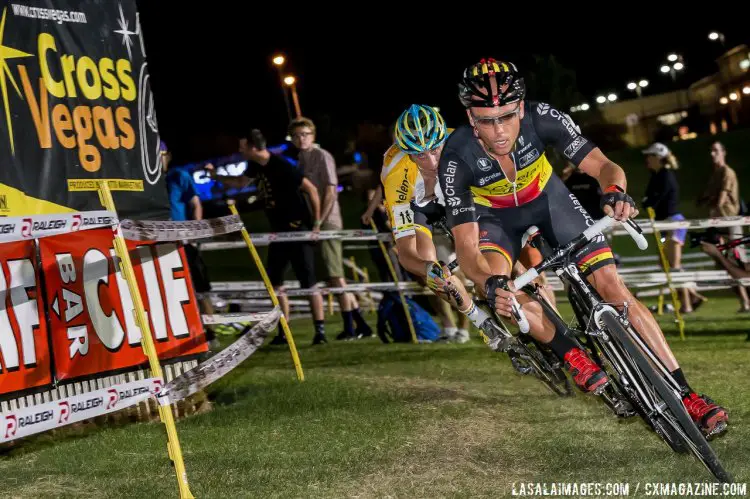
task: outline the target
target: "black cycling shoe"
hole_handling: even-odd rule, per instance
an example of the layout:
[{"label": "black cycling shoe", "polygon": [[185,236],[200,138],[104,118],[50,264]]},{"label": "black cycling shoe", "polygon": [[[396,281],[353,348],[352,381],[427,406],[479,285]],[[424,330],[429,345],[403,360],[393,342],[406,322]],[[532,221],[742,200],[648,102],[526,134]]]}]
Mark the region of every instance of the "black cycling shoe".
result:
[{"label": "black cycling shoe", "polygon": [[269,344],[272,345],[284,345],[288,344],[288,342],[284,334],[277,334]]},{"label": "black cycling shoe", "polygon": [[345,341],[349,341],[358,339],[358,336],[353,332],[341,331],[343,332],[339,333],[336,337],[336,340]]},{"label": "black cycling shoe", "polygon": [[313,339],[312,345],[327,344],[328,342],[326,335],[323,333],[316,333]]},{"label": "black cycling shoe", "polygon": [[373,337],[373,332],[370,326],[366,324],[361,324],[363,325],[358,326],[355,331],[355,335],[359,338]]}]

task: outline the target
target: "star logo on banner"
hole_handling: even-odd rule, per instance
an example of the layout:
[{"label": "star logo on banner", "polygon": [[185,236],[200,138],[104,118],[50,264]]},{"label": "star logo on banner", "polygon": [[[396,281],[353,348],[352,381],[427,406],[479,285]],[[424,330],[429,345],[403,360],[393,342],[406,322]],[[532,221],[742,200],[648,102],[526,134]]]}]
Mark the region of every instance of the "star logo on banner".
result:
[{"label": "star logo on banner", "polygon": [[6,76],[10,81],[20,98],[24,99],[7,63],[9,59],[34,56],[32,54],[26,53],[16,49],[3,45],[4,31],[7,11],[7,7],[3,10],[2,19],[0,22],[0,91],[2,95],[2,100],[5,113],[9,139],[12,154],[15,155],[13,131],[8,97]]},{"label": "star logo on banner", "polygon": [[120,16],[118,20],[119,30],[114,30],[114,32],[122,36],[122,43],[126,46],[128,54],[129,59],[132,59],[131,47],[133,43],[131,39],[131,35],[137,35],[137,33],[128,29],[129,25],[128,21],[125,17],[122,8],[121,4],[118,3]]}]

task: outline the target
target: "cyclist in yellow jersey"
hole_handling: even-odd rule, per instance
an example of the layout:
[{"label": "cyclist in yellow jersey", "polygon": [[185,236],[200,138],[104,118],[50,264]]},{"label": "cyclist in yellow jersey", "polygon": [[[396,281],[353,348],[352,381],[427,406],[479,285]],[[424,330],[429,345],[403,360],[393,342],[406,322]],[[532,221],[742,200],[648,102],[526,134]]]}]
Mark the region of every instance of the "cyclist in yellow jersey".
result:
[{"label": "cyclist in yellow jersey", "polygon": [[[488,317],[485,312],[475,306],[462,281],[449,271],[444,261],[438,261],[438,252],[432,238],[432,228],[422,208],[432,212],[444,209],[444,200],[437,177],[439,161],[443,145],[450,132],[439,113],[431,106],[411,105],[400,117],[395,128],[395,142],[385,154],[381,178],[386,203],[401,265],[414,275],[425,280],[430,289],[465,315],[479,328]],[[458,331],[447,326],[444,339],[466,342],[469,338],[466,329]],[[440,255],[445,260],[450,256]]]}]

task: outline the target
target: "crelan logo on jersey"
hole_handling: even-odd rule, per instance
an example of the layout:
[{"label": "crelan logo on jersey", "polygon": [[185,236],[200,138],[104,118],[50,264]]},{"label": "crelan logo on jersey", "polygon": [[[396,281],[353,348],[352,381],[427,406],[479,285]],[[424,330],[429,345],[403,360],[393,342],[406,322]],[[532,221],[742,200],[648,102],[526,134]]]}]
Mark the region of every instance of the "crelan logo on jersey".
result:
[{"label": "crelan logo on jersey", "polygon": [[447,202],[449,206],[453,207],[457,206],[461,204],[461,202],[460,198],[456,197],[451,197],[447,199]]},{"label": "crelan logo on jersey", "polygon": [[537,110],[538,114],[542,115],[546,115],[549,111],[550,107],[550,105],[545,103],[539,103],[537,106]]}]

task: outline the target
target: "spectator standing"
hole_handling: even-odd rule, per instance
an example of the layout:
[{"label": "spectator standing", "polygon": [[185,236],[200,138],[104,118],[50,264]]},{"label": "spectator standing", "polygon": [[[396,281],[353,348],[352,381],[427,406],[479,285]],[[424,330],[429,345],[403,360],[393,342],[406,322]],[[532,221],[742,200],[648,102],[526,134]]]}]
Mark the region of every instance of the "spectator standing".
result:
[{"label": "spectator standing", "polygon": [[[318,232],[320,227],[320,202],[317,189],[300,171],[283,158],[268,151],[265,139],[259,130],[255,129],[239,140],[239,151],[249,163],[244,175],[236,177],[222,176],[219,181],[227,187],[243,188],[250,184],[250,177],[257,177],[260,194],[265,202],[266,215],[274,232],[309,231]],[[314,289],[316,282],[314,252],[314,243],[310,241],[297,242],[274,242],[269,245],[266,264],[269,280],[277,293],[284,315],[289,318],[289,302],[283,287],[284,274],[290,263],[302,289]],[[319,292],[314,292],[309,298],[315,331],[313,345],[327,343],[324,321],[323,301]],[[283,329],[279,326],[278,334],[270,344],[287,344]],[[308,194],[313,212],[312,216],[302,193]]]},{"label": "spectator standing", "polygon": [[[165,179],[170,205],[171,221],[203,220],[203,208],[192,177],[190,173],[182,168],[169,168],[172,156],[165,143],[160,142],[160,156],[162,164],[162,168],[166,175]],[[189,243],[185,243],[184,248],[194,289],[198,299],[199,308],[203,314],[214,314],[213,305],[208,294],[211,290],[210,279],[204,262],[197,247]],[[216,338],[215,333],[211,328],[204,328],[209,347],[213,350],[220,349],[220,344]]]},{"label": "spectator standing", "polygon": [[[338,180],[335,161],[331,153],[315,145],[316,129],[312,120],[301,117],[291,122],[288,132],[294,144],[299,150],[299,165],[303,174],[317,189],[321,204],[320,229],[324,231],[344,229],[338,197]],[[341,293],[338,298],[345,329],[336,338],[340,340],[354,339],[372,335],[372,331],[362,316],[356,297],[351,293]],[[328,239],[318,242],[325,268],[329,285],[333,287],[346,287],[346,281],[344,277],[342,242],[338,239]]]},{"label": "spectator standing", "polygon": [[[674,171],[678,169],[678,162],[667,146],[662,143],[657,142],[642,151],[645,157],[646,168],[651,171],[651,175],[642,204],[653,209],[655,213],[655,220],[662,221],[682,221],[686,219],[679,211],[679,186]],[[678,229],[666,233],[666,256],[672,270],[679,272],[683,270],[681,264],[682,249],[685,243],[688,229]],[[707,299],[690,288],[681,288],[681,313],[690,314]]]},{"label": "spectator standing", "polygon": [[[740,203],[739,186],[736,173],[726,162],[727,150],[721,142],[717,141],[711,145],[711,154],[713,165],[713,171],[707,185],[707,189],[698,201],[699,205],[707,206],[709,217],[730,217],[739,215],[740,209]],[[750,303],[747,292],[742,286],[735,288],[739,296],[741,304],[740,312],[750,312]],[[743,233],[742,227],[729,227],[729,239],[735,239],[742,237]],[[744,263],[748,261],[745,248],[738,248],[739,259]]]}]

